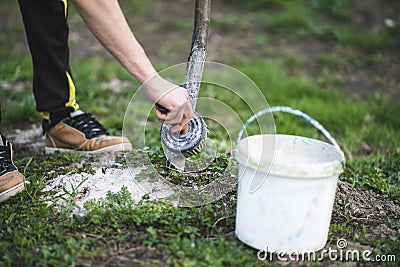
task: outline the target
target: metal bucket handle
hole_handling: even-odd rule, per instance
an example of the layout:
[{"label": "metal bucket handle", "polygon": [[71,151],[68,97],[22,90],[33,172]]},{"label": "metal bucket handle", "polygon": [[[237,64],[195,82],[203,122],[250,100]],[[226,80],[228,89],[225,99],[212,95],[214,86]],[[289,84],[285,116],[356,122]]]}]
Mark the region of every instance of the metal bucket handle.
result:
[{"label": "metal bucket handle", "polygon": [[252,122],[257,118],[263,115],[274,112],[284,112],[292,114],[302,118],[308,122],[315,127],[318,131],[322,133],[325,137],[339,152],[342,156],[343,159],[342,164],[345,165],[345,159],[344,154],[334,138],[332,136],[319,122],[312,118],[308,115],[298,110],[291,107],[283,106],[275,106],[270,108],[265,109],[258,112],[249,118],[244,124],[239,132],[237,140],[236,145],[237,146],[242,138],[243,133],[251,122]]}]

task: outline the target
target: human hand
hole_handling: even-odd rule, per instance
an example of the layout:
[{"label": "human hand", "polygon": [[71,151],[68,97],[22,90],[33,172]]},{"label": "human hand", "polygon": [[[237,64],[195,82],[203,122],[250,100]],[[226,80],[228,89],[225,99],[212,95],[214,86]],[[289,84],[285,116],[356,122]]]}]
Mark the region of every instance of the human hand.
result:
[{"label": "human hand", "polygon": [[155,112],[157,117],[162,123],[169,124],[173,124],[171,131],[176,132],[182,131],[183,133],[187,132],[188,123],[194,115],[187,91],[187,90],[172,83],[158,76],[146,83],[145,88],[149,99],[166,109],[166,113],[155,107]]},{"label": "human hand", "polygon": [[182,131],[183,133],[187,132],[188,123],[193,116],[192,108],[187,91],[181,87],[177,87],[159,99],[157,104],[166,109],[162,110],[156,106],[155,111],[157,116],[160,121],[166,124],[174,124],[170,131],[175,132]]}]

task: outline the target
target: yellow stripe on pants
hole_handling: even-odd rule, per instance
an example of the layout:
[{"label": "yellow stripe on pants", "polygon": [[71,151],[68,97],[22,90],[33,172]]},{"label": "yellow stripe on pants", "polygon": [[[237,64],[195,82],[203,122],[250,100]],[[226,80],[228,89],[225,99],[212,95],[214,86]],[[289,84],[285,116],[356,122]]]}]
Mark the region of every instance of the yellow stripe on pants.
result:
[{"label": "yellow stripe on pants", "polygon": [[67,12],[68,4],[67,0],[61,0],[64,4],[64,9],[65,17],[67,17]]},{"label": "yellow stripe on pants", "polygon": [[75,92],[75,86],[71,77],[69,73],[67,72],[66,71],[67,80],[68,78],[69,92],[69,101],[64,105],[67,107],[71,107],[75,110],[77,110],[79,109],[79,105],[76,103]]}]

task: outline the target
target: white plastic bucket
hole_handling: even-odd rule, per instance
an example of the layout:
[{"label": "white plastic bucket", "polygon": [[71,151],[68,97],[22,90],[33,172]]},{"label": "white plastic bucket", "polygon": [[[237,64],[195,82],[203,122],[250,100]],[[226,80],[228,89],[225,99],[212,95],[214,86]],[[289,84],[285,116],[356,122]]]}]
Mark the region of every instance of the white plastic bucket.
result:
[{"label": "white plastic bucket", "polygon": [[[273,107],[258,113],[247,121],[239,134],[236,152],[236,158],[239,163],[239,177],[236,222],[236,234],[239,240],[254,248],[269,252],[294,252],[301,253],[318,250],[324,247],[327,241],[328,234],[335,194],[339,174],[343,172],[344,156],[336,142],[320,124],[302,112],[288,107]],[[297,115],[307,120],[321,131],[334,145],[314,139],[290,135],[255,135],[241,139],[242,134],[248,124],[260,115],[277,111],[282,111]]]}]

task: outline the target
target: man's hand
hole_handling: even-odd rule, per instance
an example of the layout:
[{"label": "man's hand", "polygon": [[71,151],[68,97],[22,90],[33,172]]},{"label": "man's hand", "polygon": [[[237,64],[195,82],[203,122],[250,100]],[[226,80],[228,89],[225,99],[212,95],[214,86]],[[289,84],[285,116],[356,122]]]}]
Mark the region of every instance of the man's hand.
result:
[{"label": "man's hand", "polygon": [[171,128],[172,133],[173,132],[183,131],[185,134],[187,131],[187,125],[193,116],[193,112],[191,104],[189,100],[189,96],[186,90],[182,87],[178,87],[173,89],[159,99],[157,103],[167,109],[169,112],[165,114],[160,111],[159,109],[155,108],[156,115],[160,121],[166,124],[171,124],[175,125]]},{"label": "man's hand", "polygon": [[185,134],[187,131],[187,125],[193,116],[194,115],[187,90],[172,83],[164,79],[160,76],[156,75],[144,84],[144,87],[146,91],[148,98],[155,103],[157,103],[169,111],[166,114],[155,108],[155,111],[158,119],[162,122],[166,124],[171,124],[175,125],[171,128],[172,133],[173,132],[183,131]]}]

